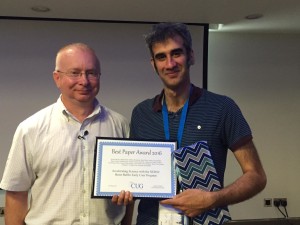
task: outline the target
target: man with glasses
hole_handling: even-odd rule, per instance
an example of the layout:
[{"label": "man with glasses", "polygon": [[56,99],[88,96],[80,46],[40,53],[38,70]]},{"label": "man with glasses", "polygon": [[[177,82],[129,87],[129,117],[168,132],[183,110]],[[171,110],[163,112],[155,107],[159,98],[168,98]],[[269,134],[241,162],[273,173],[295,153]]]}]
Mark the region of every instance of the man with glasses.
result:
[{"label": "man with glasses", "polygon": [[[125,214],[127,201],[132,201],[132,195],[128,192],[121,191],[120,195],[112,197],[121,205],[113,204],[110,199],[91,199],[95,136],[110,137],[129,137],[129,125],[126,119],[121,115],[100,104],[96,97],[100,87],[100,63],[94,51],[86,45],[81,43],[75,43],[66,46],[59,50],[56,59],[56,66],[53,76],[54,82],[61,93],[56,103],[45,108],[23,121],[18,127],[15,134],[0,187],[6,191],[5,224],[41,224],[45,225],[66,224],[120,224]],[[124,220],[122,224],[127,224]]]}]

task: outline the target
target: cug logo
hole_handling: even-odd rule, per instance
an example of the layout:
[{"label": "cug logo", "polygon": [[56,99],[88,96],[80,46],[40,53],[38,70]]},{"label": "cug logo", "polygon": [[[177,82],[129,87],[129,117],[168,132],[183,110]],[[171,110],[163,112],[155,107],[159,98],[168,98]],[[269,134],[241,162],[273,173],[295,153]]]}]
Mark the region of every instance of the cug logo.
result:
[{"label": "cug logo", "polygon": [[135,183],[131,182],[131,185],[130,185],[132,189],[143,189],[143,183]]}]

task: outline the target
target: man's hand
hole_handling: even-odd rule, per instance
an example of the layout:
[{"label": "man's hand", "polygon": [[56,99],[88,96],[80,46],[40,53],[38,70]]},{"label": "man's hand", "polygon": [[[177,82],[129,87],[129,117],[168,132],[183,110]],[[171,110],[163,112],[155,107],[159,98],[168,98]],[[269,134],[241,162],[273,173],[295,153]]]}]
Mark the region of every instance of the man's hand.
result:
[{"label": "man's hand", "polygon": [[131,192],[122,190],[119,195],[115,195],[112,197],[112,201],[114,204],[121,205],[125,205],[125,206],[129,204],[133,203],[133,196]]},{"label": "man's hand", "polygon": [[182,211],[186,216],[191,217],[195,217],[212,208],[213,208],[214,202],[213,192],[207,192],[200,189],[188,189],[170,199],[160,201],[161,204],[165,204],[170,205],[177,209]]}]

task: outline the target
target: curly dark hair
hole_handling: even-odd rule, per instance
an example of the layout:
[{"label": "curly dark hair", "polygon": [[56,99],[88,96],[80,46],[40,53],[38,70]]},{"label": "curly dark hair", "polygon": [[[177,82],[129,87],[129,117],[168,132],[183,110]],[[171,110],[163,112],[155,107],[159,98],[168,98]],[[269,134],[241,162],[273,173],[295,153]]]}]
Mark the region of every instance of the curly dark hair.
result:
[{"label": "curly dark hair", "polygon": [[189,55],[192,49],[192,40],[191,35],[186,25],[182,23],[167,22],[165,23],[160,23],[153,25],[152,30],[149,34],[145,35],[145,40],[148,47],[150,51],[152,58],[153,56],[153,52],[152,48],[154,44],[159,42],[163,42],[169,38],[172,38],[179,35],[183,40],[184,48],[185,46],[188,55]]}]

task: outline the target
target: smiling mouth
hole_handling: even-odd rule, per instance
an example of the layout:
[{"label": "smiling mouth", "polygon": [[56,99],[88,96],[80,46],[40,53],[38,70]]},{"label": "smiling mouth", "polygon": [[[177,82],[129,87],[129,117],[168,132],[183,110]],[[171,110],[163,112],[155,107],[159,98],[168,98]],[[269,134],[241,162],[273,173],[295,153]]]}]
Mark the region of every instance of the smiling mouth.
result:
[{"label": "smiling mouth", "polygon": [[180,71],[169,71],[165,73],[167,76],[177,76],[179,72]]},{"label": "smiling mouth", "polygon": [[80,90],[79,93],[82,94],[89,94],[90,92],[90,90]]}]

